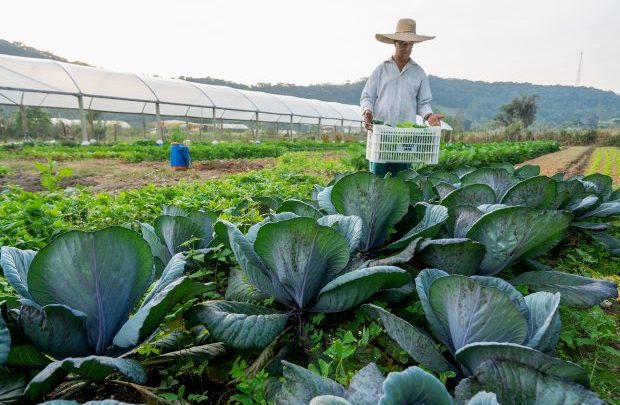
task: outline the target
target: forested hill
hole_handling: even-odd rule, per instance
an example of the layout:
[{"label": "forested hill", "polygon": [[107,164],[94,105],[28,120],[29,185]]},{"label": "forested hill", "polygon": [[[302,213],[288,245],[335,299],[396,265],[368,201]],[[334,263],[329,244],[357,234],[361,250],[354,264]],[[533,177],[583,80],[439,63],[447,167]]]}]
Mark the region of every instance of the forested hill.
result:
[{"label": "forested hill", "polygon": [[[458,116],[480,125],[496,116],[501,106],[518,96],[534,94],[538,95],[538,121],[554,125],[562,125],[595,116],[604,121],[620,117],[620,95],[613,92],[584,87],[537,85],[526,83],[500,82],[492,83],[459,79],[446,79],[430,75],[430,80],[433,96],[434,108],[449,115]],[[366,80],[342,84],[321,84],[306,86],[299,86],[292,84],[260,84],[252,86],[207,77],[203,78],[180,77],[186,80],[210,84],[222,85],[265,92],[353,104],[359,104],[359,98]]]},{"label": "forested hill", "polygon": [[517,96],[538,94],[538,110],[537,119],[542,122],[558,125],[572,123],[579,119],[584,119],[596,117],[602,121],[607,121],[614,118],[620,118],[620,95],[610,91],[604,91],[590,87],[581,87],[554,85],[536,85],[528,83],[500,82],[491,83],[458,79],[447,79],[431,76],[430,80],[434,101],[438,107],[451,115],[455,115],[461,112],[469,119],[475,122],[481,123],[493,118],[497,113],[501,105],[508,103]]},{"label": "forested hill", "polygon": [[77,61],[69,61],[50,52],[46,51],[42,51],[32,47],[30,47],[20,42],[11,42],[1,39],[0,40],[0,54],[12,55],[15,56],[35,58],[57,60],[55,61],[67,62],[87,66],[91,66],[85,63]]},{"label": "forested hill", "polygon": [[[496,116],[501,106],[518,96],[534,94],[538,95],[538,122],[554,125],[564,125],[574,123],[580,119],[598,119],[608,121],[615,118],[620,120],[620,96],[610,91],[604,91],[592,88],[567,86],[547,86],[524,83],[502,82],[493,83],[456,79],[446,79],[430,75],[434,109],[455,117],[474,126],[479,126]],[[180,77],[186,80],[286,95],[352,104],[358,104],[365,80],[361,80],[344,84],[320,84],[305,86],[282,83],[275,84],[263,83],[248,85],[207,77],[200,78]],[[0,39],[0,54],[49,59],[68,62],[65,58],[60,57],[46,51],[41,51],[18,42],[10,42]],[[85,65],[88,65],[82,62],[70,62]]]}]

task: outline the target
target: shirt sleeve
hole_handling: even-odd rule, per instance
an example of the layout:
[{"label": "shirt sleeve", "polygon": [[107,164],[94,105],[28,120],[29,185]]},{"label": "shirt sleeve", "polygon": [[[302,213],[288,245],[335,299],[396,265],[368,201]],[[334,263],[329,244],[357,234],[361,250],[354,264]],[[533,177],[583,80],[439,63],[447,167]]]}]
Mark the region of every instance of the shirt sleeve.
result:
[{"label": "shirt sleeve", "polygon": [[360,104],[362,111],[369,110],[374,113],[374,108],[375,102],[377,98],[377,93],[379,73],[379,67],[373,71],[368,79],[362,92],[360,100]]},{"label": "shirt sleeve", "polygon": [[428,114],[433,112],[431,106],[432,96],[428,79],[428,77],[424,72],[423,76],[420,87],[419,86],[417,97],[417,104],[416,111],[417,109],[417,114],[424,118]]}]

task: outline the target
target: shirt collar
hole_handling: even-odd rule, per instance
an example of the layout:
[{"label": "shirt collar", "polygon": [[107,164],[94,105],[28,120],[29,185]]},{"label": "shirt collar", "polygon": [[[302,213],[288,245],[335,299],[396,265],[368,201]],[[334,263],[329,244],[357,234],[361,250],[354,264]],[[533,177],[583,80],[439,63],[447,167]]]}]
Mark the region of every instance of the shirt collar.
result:
[{"label": "shirt collar", "polygon": [[[408,69],[410,66],[417,65],[417,63],[410,57],[408,62],[407,63],[404,67],[401,73]],[[395,65],[396,65],[396,61],[395,63],[394,59],[392,54],[389,58],[384,61],[384,63],[391,63]]]}]

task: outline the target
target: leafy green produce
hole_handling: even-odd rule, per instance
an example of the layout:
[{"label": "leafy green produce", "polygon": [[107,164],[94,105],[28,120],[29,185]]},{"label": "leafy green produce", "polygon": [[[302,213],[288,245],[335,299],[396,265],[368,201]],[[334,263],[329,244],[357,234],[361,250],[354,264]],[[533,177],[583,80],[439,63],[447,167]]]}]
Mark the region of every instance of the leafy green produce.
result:
[{"label": "leafy green produce", "polygon": [[292,310],[300,314],[311,312],[341,312],[357,306],[380,290],[400,287],[410,281],[408,273],[400,268],[391,266],[376,266],[347,272],[346,267],[350,259],[350,250],[355,240],[359,241],[359,231],[350,232],[347,228],[337,229],[322,225],[315,219],[298,216],[292,213],[280,213],[252,227],[245,236],[233,224],[223,221],[216,224],[215,228],[218,235],[232,250],[238,263],[251,286],[289,309],[289,313],[277,312],[246,303],[232,302],[208,302],[195,307],[187,317],[194,323],[204,324],[216,339],[238,348],[264,347],[283,330]]},{"label": "leafy green produce", "polygon": [[197,249],[205,249],[212,242],[214,230],[213,226],[217,219],[217,213],[212,211],[208,212],[200,210],[186,210],[175,206],[164,206],[163,214],[155,219],[153,227],[146,223],[140,223],[143,238],[149,243],[155,261],[156,275],[160,275],[164,268],[175,254]]},{"label": "leafy green produce", "polygon": [[[542,151],[541,144],[517,143],[513,145],[443,145],[467,164],[418,167],[389,179],[375,179],[359,173],[335,175],[353,169],[348,163],[300,153],[282,155],[274,167],[206,182],[96,195],[77,189],[47,193],[28,193],[13,187],[0,194],[0,218],[3,276],[0,280],[0,355],[0,402],[17,403],[28,385],[27,396],[37,397],[65,379],[64,397],[85,399],[90,395],[87,380],[101,380],[99,394],[117,397],[113,387],[118,383],[157,388],[158,395],[170,401],[206,402],[229,394],[231,401],[291,403],[298,397],[311,404],[393,403],[393,398],[407,398],[407,403],[448,401],[475,404],[512,403],[561,403],[568,398],[585,403],[601,403],[589,388],[613,405],[618,391],[613,372],[617,366],[617,260],[612,256],[619,233],[615,203],[620,195],[606,177],[543,177],[535,165],[516,169],[511,164],[497,163],[501,156],[516,160]],[[115,333],[98,333],[98,309],[92,312],[88,281],[75,288],[74,266],[50,257],[54,242],[83,258],[65,239],[67,229],[96,230],[115,224],[143,232],[137,261],[150,268],[151,283],[128,280],[131,270],[115,276],[122,285],[114,287],[120,296],[131,288],[134,299],[117,300],[130,309],[99,307]],[[199,304],[179,286],[214,282],[208,301]],[[406,202],[396,219],[381,221],[378,213],[389,205],[391,194]],[[112,266],[119,272],[132,262],[124,253],[133,243],[109,247],[115,254],[96,257],[128,262]],[[62,284],[55,270],[44,280],[33,268],[36,261],[63,272]],[[468,187],[484,189],[489,199],[465,199]],[[193,256],[190,267],[178,261],[175,253],[190,251]],[[374,235],[384,239],[364,251],[359,246]],[[475,276],[483,271],[507,276],[509,282],[493,277]],[[564,234],[571,242],[548,250]],[[212,235],[217,212],[221,219],[215,239]],[[541,217],[561,219],[559,229]],[[310,371],[280,360],[309,364]],[[590,238],[599,238],[607,246],[589,243]],[[410,275],[427,266],[413,283]],[[536,222],[546,222],[546,230],[538,230]],[[578,311],[563,305],[590,307]],[[437,378],[411,364],[437,373]],[[168,268],[158,277],[169,258]]]},{"label": "leafy green produce", "polygon": [[506,361],[490,360],[481,365],[477,373],[473,376],[462,381],[456,388],[456,400],[463,403],[480,391],[492,390],[496,393],[499,403],[506,404],[541,403],[558,405],[568,403],[591,404],[604,404],[604,402],[593,393],[579,384],[569,382],[537,371],[519,363]]},{"label": "leafy green produce", "polygon": [[426,372],[418,367],[411,367],[401,372],[391,372],[384,378],[377,366],[373,363],[369,364],[363,368],[353,377],[350,385],[347,389],[336,382],[327,378],[318,376],[308,370],[291,363],[283,362],[285,379],[281,389],[276,396],[276,404],[294,404],[309,403],[314,405],[327,404],[387,405],[408,404],[453,404],[454,400],[440,381],[431,374]]},{"label": "leafy green produce", "polygon": [[[120,227],[111,227],[95,232],[72,231],[62,234],[36,254],[9,247],[2,247],[0,262],[8,280],[20,294],[22,301],[18,319],[21,329],[36,348],[58,360],[39,373],[26,389],[27,395],[37,398],[54,388],[69,371],[90,378],[101,379],[115,370],[126,370],[129,377],[139,382],[144,379],[144,373],[136,361],[107,356],[126,353],[151,337],[167,313],[177,302],[201,295],[214,287],[195,282],[183,275],[185,260],[181,254],[174,255],[164,270],[161,278],[154,283],[154,264],[149,246],[136,232]],[[144,297],[150,286],[150,292]]]},{"label": "leafy green produce", "polygon": [[426,128],[426,126],[422,125],[418,125],[412,122],[408,121],[400,123],[399,123],[395,126],[398,128]]}]

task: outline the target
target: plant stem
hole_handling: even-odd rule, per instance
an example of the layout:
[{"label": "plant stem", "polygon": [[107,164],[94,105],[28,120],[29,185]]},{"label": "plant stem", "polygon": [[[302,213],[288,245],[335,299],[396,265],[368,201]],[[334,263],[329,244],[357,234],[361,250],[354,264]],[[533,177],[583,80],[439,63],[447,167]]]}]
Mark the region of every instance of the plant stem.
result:
[{"label": "plant stem", "polygon": [[116,380],[106,380],[106,382],[113,384],[131,388],[133,389],[145,397],[149,398],[153,400],[158,404],[172,405],[172,402],[164,400],[158,396],[154,393],[152,388],[133,383]]}]

